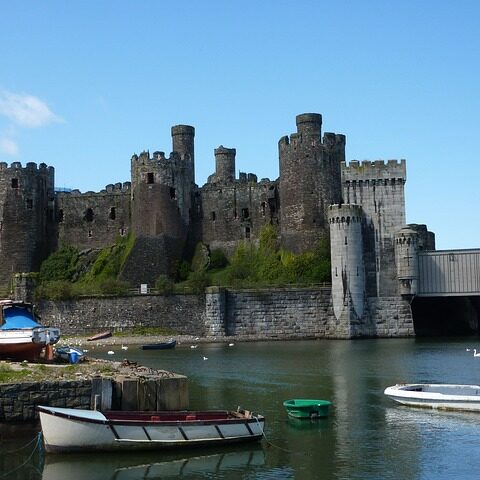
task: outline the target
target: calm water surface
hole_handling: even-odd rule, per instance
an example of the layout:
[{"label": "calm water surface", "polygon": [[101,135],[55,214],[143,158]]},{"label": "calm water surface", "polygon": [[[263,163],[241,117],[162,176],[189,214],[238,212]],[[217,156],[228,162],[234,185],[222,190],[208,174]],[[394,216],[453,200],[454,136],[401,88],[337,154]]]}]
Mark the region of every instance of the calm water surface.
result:
[{"label": "calm water surface", "polygon": [[[165,453],[131,454],[59,455],[46,457],[45,464],[37,454],[28,460],[29,448],[2,459],[4,473],[27,460],[26,465],[6,478],[57,480],[96,479],[102,480],[184,478],[267,479],[388,479],[405,480],[478,479],[480,472],[480,414],[435,412],[399,406],[383,396],[384,387],[397,383],[406,382],[480,383],[480,358],[475,358],[466,348],[477,347],[480,340],[436,340],[391,339],[387,340],[237,343],[233,346],[214,344],[200,345],[195,350],[184,344],[171,351],[143,351],[132,345],[126,352],[116,347],[114,356],[106,354],[112,347],[97,347],[88,354],[102,358],[128,359],[146,365],[185,374],[189,377],[190,407],[194,409],[234,409],[239,406],[264,414],[267,420],[266,439],[257,445]],[[334,404],[329,419],[300,421],[287,418],[282,401],[290,398],[330,399]],[[23,445],[34,435],[31,429],[21,429],[13,435],[3,434],[1,447],[3,451]]]}]

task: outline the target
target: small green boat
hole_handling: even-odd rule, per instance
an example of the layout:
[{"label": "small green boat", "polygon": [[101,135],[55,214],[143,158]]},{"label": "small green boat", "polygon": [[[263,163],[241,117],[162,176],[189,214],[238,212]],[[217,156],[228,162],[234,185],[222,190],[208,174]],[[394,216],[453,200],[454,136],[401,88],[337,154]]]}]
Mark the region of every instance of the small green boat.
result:
[{"label": "small green boat", "polygon": [[295,418],[306,419],[326,417],[328,416],[329,408],[331,406],[331,402],[326,400],[304,399],[293,399],[282,402],[287,411],[288,415]]}]

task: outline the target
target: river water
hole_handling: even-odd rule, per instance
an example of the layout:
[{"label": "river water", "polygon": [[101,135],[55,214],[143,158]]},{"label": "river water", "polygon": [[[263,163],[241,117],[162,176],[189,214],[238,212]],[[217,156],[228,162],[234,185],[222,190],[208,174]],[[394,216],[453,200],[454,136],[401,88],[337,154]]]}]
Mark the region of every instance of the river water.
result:
[{"label": "river water", "polygon": [[[195,350],[184,344],[171,351],[144,351],[133,345],[126,351],[114,346],[115,355],[107,355],[112,346],[90,350],[88,354],[100,358],[128,359],[149,366],[184,374],[189,377],[190,405],[192,409],[235,409],[238,405],[266,416],[265,439],[257,445],[163,453],[129,454],[47,455],[44,460],[37,452],[28,460],[30,446],[1,462],[4,473],[26,461],[26,465],[5,478],[57,480],[101,480],[184,478],[265,479],[385,479],[406,480],[477,479],[480,474],[480,413],[440,412],[403,407],[384,397],[383,390],[390,385],[403,382],[480,383],[480,358],[473,358],[473,348],[480,345],[480,339],[392,339],[341,341],[332,340],[222,344],[200,344]],[[328,399],[334,404],[329,418],[312,421],[288,419],[282,401],[292,398]],[[0,447],[5,451],[25,444],[34,434],[31,429],[17,429],[7,442],[5,434]]]}]

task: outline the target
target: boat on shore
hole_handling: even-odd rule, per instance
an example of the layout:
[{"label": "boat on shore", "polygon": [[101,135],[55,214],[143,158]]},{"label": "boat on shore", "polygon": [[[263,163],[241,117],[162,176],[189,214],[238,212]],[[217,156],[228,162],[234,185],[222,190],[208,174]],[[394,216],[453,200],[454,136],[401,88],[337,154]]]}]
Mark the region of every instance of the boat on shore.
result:
[{"label": "boat on shore", "polygon": [[101,411],[38,406],[45,448],[49,453],[96,451],[119,451],[142,450],[217,445],[260,440],[263,435],[265,419],[262,415],[254,415],[248,410],[226,411],[165,411],[159,412]]},{"label": "boat on shore", "polygon": [[150,344],[145,344],[140,347],[141,349],[146,350],[158,350],[171,349],[175,348],[176,344],[176,340],[172,340],[167,342],[162,342]]},{"label": "boat on shore", "polygon": [[85,355],[84,351],[79,348],[70,346],[59,347],[55,348],[55,356],[59,359],[70,363],[75,364],[84,360],[85,359]]},{"label": "boat on shore", "polygon": [[87,338],[87,341],[94,341],[111,337],[112,336],[112,332],[110,331],[104,331]]},{"label": "boat on shore", "polygon": [[393,400],[401,404],[410,406],[436,409],[447,410],[456,410],[463,411],[480,412],[480,385],[444,384],[396,384],[398,385],[388,387],[384,390],[384,394]]},{"label": "boat on shore", "polygon": [[294,418],[305,419],[322,418],[328,416],[330,405],[331,407],[331,402],[327,400],[305,399],[293,399],[282,402],[287,411],[288,415]]},{"label": "boat on shore", "polygon": [[6,358],[14,360],[18,360],[37,361],[43,349],[48,346],[54,345],[60,338],[60,330],[57,328],[46,327],[40,324],[37,317],[34,312],[32,304],[23,301],[5,300],[0,300],[0,358]]}]

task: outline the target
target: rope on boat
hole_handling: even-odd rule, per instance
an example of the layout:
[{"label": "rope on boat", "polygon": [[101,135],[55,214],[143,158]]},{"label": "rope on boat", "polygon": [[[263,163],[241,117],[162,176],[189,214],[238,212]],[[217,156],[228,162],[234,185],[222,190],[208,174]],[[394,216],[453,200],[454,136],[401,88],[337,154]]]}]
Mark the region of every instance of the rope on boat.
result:
[{"label": "rope on boat", "polygon": [[34,447],[32,451],[26,460],[20,465],[9,471],[0,474],[0,478],[8,477],[13,473],[18,470],[22,468],[29,463],[32,458],[37,451],[42,455],[43,451],[42,432],[38,432],[37,436],[35,437],[24,446],[12,451],[7,453],[13,453],[21,451],[34,442],[35,442]]}]

